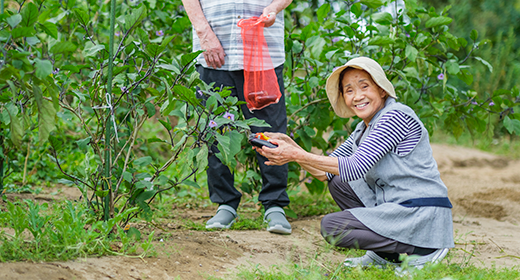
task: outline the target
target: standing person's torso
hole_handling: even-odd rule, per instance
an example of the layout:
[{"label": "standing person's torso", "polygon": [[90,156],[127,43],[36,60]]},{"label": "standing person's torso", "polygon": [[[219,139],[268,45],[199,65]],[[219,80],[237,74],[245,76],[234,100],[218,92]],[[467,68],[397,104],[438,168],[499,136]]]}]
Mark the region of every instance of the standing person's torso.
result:
[{"label": "standing person's torso", "polygon": [[[262,15],[264,8],[272,1],[250,0],[200,0],[201,7],[205,16],[214,32],[220,41],[226,55],[224,65],[217,70],[226,70],[231,71],[243,69],[243,49],[241,35],[241,28],[237,26],[238,21],[242,19],[247,19],[254,16],[258,17]],[[284,40],[284,13],[282,10],[277,16],[275,23],[271,26],[263,30],[264,36],[268,46],[273,67],[276,67],[284,63],[285,59]],[[201,50],[200,41],[194,30],[193,32],[193,51]],[[197,58],[199,63],[204,67],[208,67],[202,54]]]}]

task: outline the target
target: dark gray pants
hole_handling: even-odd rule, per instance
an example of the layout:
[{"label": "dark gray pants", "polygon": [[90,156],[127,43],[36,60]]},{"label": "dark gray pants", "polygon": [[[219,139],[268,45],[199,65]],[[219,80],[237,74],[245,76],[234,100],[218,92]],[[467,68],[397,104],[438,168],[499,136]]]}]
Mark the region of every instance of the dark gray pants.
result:
[{"label": "dark gray pants", "polygon": [[[223,164],[215,155],[211,155],[208,161],[207,177],[210,196],[212,202],[220,204],[226,204],[237,210],[242,195],[234,186],[234,176],[227,166]],[[286,191],[288,174],[288,165],[278,166],[269,166],[265,165],[266,158],[257,153],[257,158],[261,172],[263,182],[262,189],[259,194],[258,200],[261,201],[265,209],[275,206],[283,207],[289,205],[289,198]],[[287,116],[285,104],[283,77],[283,65],[275,68],[275,71],[282,96],[277,104],[272,104],[260,110],[249,111],[246,104],[241,105],[241,110],[247,120],[254,117],[266,121],[272,127],[251,127],[252,133],[261,132],[275,132],[286,133],[287,127]],[[231,95],[236,97],[241,101],[245,101],[243,92],[244,78],[243,71],[225,71],[206,68],[199,65],[196,70],[200,73],[200,79],[209,84],[215,82],[215,87],[231,87]],[[216,145],[213,145],[211,149],[215,154],[219,152]]]},{"label": "dark gray pants", "polygon": [[347,182],[342,182],[339,176],[335,176],[328,184],[329,190],[333,198],[342,211],[325,215],[321,222],[321,234],[330,244],[341,247],[375,251],[387,253],[401,253],[412,254],[416,248],[415,246],[402,243],[392,239],[379,235],[368,228],[353,216],[348,209],[365,206],[358,197]]}]

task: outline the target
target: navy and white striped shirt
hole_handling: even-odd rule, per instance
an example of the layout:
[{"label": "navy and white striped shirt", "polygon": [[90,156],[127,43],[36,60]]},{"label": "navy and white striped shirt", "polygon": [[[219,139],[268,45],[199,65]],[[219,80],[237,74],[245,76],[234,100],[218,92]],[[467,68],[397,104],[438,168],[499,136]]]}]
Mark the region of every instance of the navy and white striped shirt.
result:
[{"label": "navy and white striped shirt", "polygon": [[[350,137],[329,156],[333,157],[337,157],[339,166],[339,176],[343,182],[353,181],[362,178],[386,153],[391,152],[403,156],[412,151],[418,143],[421,137],[421,126],[416,120],[400,111],[395,110],[387,112],[375,125],[376,126],[359,146],[355,153],[353,151],[354,138]],[[329,180],[336,175],[327,173],[327,176]]]},{"label": "navy and white striped shirt", "polygon": [[[199,0],[203,12],[212,29],[218,38],[223,48],[226,55],[224,65],[217,70],[235,71],[243,69],[243,45],[241,35],[241,28],[236,25],[240,19],[248,19],[255,16],[260,17],[265,7],[269,5],[272,1],[260,0]],[[268,47],[273,69],[285,63],[284,36],[284,10],[277,14],[276,22],[271,26],[262,30]],[[193,51],[201,50],[200,41],[194,29],[193,30]],[[207,68],[207,64],[202,54],[198,58],[198,63]]]}]

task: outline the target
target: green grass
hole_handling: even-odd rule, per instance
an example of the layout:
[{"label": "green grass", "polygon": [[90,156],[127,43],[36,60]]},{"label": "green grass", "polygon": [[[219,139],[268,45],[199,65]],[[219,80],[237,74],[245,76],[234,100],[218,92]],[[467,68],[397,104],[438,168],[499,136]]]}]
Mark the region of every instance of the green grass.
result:
[{"label": "green grass", "polygon": [[115,225],[123,218],[124,214],[118,215],[114,218],[106,222],[96,221],[83,204],[69,201],[57,202],[51,205],[47,203],[39,204],[30,200],[23,201],[7,201],[0,209],[0,262],[15,261],[41,261],[66,260],[90,256],[113,255],[139,255],[143,257],[154,252],[151,243],[153,236],[153,232],[146,238],[141,239],[141,234],[133,227],[127,232]]},{"label": "green grass", "polygon": [[416,270],[407,276],[397,276],[394,270],[390,268],[383,269],[373,268],[349,268],[343,267],[341,263],[324,263],[313,259],[308,264],[296,263],[284,266],[272,266],[268,268],[258,266],[251,268],[244,268],[240,269],[238,274],[233,276],[226,276],[225,279],[262,280],[307,279],[316,280],[321,279],[325,280],[338,279],[382,280],[387,279],[441,279],[445,280],[452,279],[480,279],[478,280],[516,279],[520,279],[520,271],[510,268],[494,268],[486,269],[469,266],[463,267],[458,264],[447,264],[445,263],[429,265],[420,270]]},{"label": "green grass", "polygon": [[[286,265],[274,265],[267,268],[259,265],[252,267],[241,267],[236,275],[226,276],[225,279],[278,280],[291,279],[324,279],[322,280],[343,279],[381,280],[388,279],[441,279],[445,280],[464,279],[494,280],[501,279],[520,279],[520,271],[518,267],[510,268],[480,268],[467,263],[458,263],[454,262],[453,257],[459,253],[453,249],[444,260],[438,264],[430,264],[426,266],[421,270],[410,270],[410,273],[404,276],[396,275],[394,268],[387,268],[381,269],[372,267],[368,268],[345,268],[341,262],[326,261],[320,260],[320,253],[311,256],[308,261],[297,263],[293,262]],[[329,245],[325,245],[326,248],[322,248],[324,252],[328,250],[342,251],[346,257],[355,257],[363,255],[366,251],[353,249],[349,250],[333,248]],[[223,279],[225,278],[209,278],[212,279]]]}]

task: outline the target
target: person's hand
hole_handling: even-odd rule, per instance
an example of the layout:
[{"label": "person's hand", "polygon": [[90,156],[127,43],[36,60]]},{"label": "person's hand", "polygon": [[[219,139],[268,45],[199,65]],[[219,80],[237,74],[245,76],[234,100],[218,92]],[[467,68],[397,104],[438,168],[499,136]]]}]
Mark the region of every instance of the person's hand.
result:
[{"label": "person's hand", "polygon": [[302,149],[292,138],[287,135],[282,133],[264,132],[264,135],[268,137],[272,140],[277,141],[277,140],[281,140],[297,148]]},{"label": "person's hand", "polygon": [[267,10],[268,9],[264,9],[262,16],[266,17],[267,18],[263,21],[264,23],[264,27],[269,27],[273,25],[276,20],[276,12]]},{"label": "person's hand", "polygon": [[[274,134],[273,138],[269,139],[270,142],[279,146],[276,148],[269,148],[265,146],[261,148],[255,147],[256,151],[269,160],[264,163],[269,166],[272,165],[282,165],[295,160],[299,154],[302,150],[298,145],[294,146],[292,143],[284,141],[283,137],[292,141],[289,137],[283,134],[275,133],[270,133],[271,135]],[[278,138],[275,136],[281,136]],[[264,133],[266,136],[268,134]]]},{"label": "person's hand", "polygon": [[220,42],[217,37],[211,29],[201,36],[199,36],[200,39],[201,49],[205,50],[203,53],[204,58],[208,66],[216,69],[222,67],[224,64],[224,59],[225,55],[224,50]]}]

